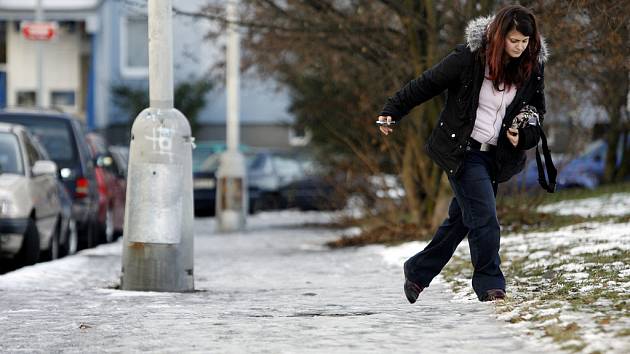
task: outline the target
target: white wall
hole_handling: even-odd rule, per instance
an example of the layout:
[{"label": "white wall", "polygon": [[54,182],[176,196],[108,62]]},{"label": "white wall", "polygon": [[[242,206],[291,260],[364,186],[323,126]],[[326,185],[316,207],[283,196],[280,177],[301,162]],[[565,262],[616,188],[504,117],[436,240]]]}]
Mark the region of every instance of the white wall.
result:
[{"label": "white wall", "polygon": [[[44,42],[44,92],[43,105],[46,107],[50,105],[51,91],[75,91],[75,109],[71,112],[76,112],[79,102],[84,99],[79,91],[80,87],[80,37],[78,29],[69,34],[60,28],[57,38],[49,42]],[[17,106],[17,91],[37,91],[36,42],[25,39],[20,32],[15,30],[16,26],[12,23],[8,23],[7,30],[7,101],[9,106]]]},{"label": "white wall", "polygon": [[[226,40],[223,36],[213,43],[204,37],[211,28],[212,24],[209,20],[184,16],[176,16],[173,23],[174,31],[174,53],[175,79],[178,83],[191,77],[196,79],[208,74],[217,64],[225,59],[224,47]],[[290,101],[288,92],[282,89],[278,90],[276,83],[270,80],[264,81],[252,74],[246,75],[242,73],[240,83],[240,118],[241,122],[260,123],[293,123],[293,116],[287,111]],[[226,107],[225,82],[219,82],[215,88],[208,96],[208,103],[205,109],[199,114],[199,121],[203,123],[220,123],[226,120]],[[181,10],[194,12],[209,2],[205,0],[188,0],[186,1],[173,1],[174,7]]]}]

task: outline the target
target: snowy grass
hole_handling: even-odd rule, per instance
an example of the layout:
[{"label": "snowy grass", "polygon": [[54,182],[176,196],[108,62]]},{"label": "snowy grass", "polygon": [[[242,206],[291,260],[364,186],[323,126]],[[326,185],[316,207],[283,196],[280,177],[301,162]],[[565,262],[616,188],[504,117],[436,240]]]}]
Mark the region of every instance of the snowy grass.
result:
[{"label": "snowy grass", "polygon": [[[630,353],[630,193],[618,190],[614,193],[606,192],[596,197],[591,190],[586,194],[578,193],[570,202],[557,200],[553,203],[540,206],[547,213],[562,213],[561,219],[576,217],[578,223],[553,227],[521,227],[517,233],[503,229],[501,247],[502,269],[506,277],[508,296],[507,301],[495,302],[497,317],[516,329],[523,335],[541,343],[550,344],[567,352],[592,353]],[[472,270],[468,245],[465,240],[456,251],[454,257],[434,281],[445,282],[450,285],[455,295],[454,302],[478,302],[471,286]],[[411,242],[384,249],[383,254],[385,262],[399,266],[407,259],[425,246],[426,242]]]},{"label": "snowy grass", "polygon": [[[524,333],[543,341],[553,341],[561,349],[570,352],[595,353],[630,353],[630,223],[626,220],[630,212],[630,193],[619,193],[610,195],[560,202],[543,206],[545,212],[557,212],[566,215],[583,215],[598,220],[564,227],[554,231],[504,234],[502,238],[502,268],[507,280],[508,300],[495,303],[498,318],[522,329]],[[461,300],[476,301],[470,285],[472,270],[467,244],[462,244],[442,274]],[[602,216],[610,216],[609,221],[602,221]]]}]

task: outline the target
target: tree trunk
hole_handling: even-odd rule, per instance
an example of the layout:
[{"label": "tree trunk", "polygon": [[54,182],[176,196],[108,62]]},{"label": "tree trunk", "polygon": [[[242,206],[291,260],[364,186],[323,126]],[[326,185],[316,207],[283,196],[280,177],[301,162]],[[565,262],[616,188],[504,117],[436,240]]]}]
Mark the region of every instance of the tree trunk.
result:
[{"label": "tree trunk", "polygon": [[616,154],[623,154],[625,149],[619,148],[620,138],[624,132],[624,125],[622,121],[622,110],[626,110],[628,84],[627,75],[612,71],[609,75],[605,76],[608,80],[601,85],[602,89],[601,104],[605,107],[609,117],[610,126],[606,134],[606,141],[608,146],[605,160],[605,164],[603,180],[604,183],[611,183],[621,180],[620,165],[617,164],[623,157]]}]

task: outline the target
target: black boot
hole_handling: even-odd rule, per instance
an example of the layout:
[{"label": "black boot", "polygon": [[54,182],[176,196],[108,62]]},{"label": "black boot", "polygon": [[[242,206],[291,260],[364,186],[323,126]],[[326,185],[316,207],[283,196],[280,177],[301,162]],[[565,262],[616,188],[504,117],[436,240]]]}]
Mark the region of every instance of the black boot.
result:
[{"label": "black boot", "polygon": [[415,303],[419,295],[423,290],[424,288],[421,286],[410,281],[406,279],[405,280],[404,287],[404,291],[408,301],[412,304]]},{"label": "black boot", "polygon": [[487,301],[504,300],[506,296],[506,295],[505,291],[501,289],[491,289],[487,291],[485,296],[480,300],[483,301]]}]

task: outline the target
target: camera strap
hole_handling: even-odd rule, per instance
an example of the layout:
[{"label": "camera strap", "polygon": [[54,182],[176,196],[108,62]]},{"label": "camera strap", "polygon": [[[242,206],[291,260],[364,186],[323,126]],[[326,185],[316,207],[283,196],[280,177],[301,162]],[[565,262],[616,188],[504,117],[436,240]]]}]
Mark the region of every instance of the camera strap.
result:
[{"label": "camera strap", "polygon": [[[538,126],[541,140],[545,166],[543,167],[543,165],[539,150],[538,143],[536,149],[536,159],[538,170],[539,179],[539,183],[547,192],[552,193],[556,190],[556,183],[557,171],[553,163],[550,151],[548,147],[547,140],[542,127],[542,124],[539,122]],[[546,166],[546,177],[545,174],[545,168]]]}]

